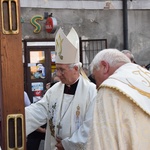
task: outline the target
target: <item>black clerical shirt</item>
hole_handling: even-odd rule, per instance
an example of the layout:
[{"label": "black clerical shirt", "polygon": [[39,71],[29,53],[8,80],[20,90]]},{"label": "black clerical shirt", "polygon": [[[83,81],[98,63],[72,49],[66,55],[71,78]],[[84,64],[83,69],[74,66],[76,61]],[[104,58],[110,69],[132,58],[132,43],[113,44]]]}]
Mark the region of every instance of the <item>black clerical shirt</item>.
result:
[{"label": "black clerical shirt", "polygon": [[69,85],[65,85],[64,92],[66,94],[74,95],[77,87],[78,83],[79,80],[77,80],[74,84],[67,86]]}]

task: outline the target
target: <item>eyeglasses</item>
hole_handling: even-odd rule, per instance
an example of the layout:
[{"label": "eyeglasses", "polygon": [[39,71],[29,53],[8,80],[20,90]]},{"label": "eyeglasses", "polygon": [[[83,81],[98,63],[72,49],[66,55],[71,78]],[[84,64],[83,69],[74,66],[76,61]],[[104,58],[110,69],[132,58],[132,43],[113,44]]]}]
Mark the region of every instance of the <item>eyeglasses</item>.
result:
[{"label": "eyeglasses", "polygon": [[66,70],[62,68],[56,68],[56,73],[60,72],[58,73],[63,74],[64,74],[64,73]]}]

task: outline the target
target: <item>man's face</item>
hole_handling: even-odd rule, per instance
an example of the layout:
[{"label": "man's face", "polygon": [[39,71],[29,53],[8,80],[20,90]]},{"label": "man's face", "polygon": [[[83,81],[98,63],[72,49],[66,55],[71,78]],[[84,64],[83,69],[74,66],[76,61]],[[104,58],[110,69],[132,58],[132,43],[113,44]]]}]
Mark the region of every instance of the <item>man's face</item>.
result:
[{"label": "man's face", "polygon": [[101,85],[103,81],[107,79],[109,75],[108,70],[109,72],[109,67],[108,63],[107,63],[103,61],[104,62],[100,62],[99,67],[99,69],[95,68],[94,70],[93,68],[93,73],[92,73],[94,78],[96,82],[96,86],[97,88]]},{"label": "man's face", "polygon": [[96,82],[96,86],[98,89],[99,85],[103,82],[103,76],[101,68],[99,70],[95,69],[94,68],[92,75],[93,73],[93,78],[94,78]]},{"label": "man's face", "polygon": [[74,83],[76,79],[77,70],[74,68],[76,67],[70,68],[68,64],[56,64],[56,73],[57,75],[60,79],[62,83],[70,85]]}]

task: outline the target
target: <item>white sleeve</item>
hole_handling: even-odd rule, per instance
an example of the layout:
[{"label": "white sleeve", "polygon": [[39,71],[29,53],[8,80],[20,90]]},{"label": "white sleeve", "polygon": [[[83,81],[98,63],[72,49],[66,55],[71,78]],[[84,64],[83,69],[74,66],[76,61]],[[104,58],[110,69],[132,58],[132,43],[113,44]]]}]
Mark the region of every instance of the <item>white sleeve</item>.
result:
[{"label": "white sleeve", "polygon": [[26,121],[25,119],[26,127],[26,135],[30,134],[32,132],[38,128],[39,127],[43,125],[47,122],[48,114],[49,110],[48,112],[48,102],[46,96],[44,96],[41,100],[35,103],[34,103],[27,107],[25,107],[25,117]]},{"label": "white sleeve", "polygon": [[31,102],[26,92],[24,90],[24,99],[25,107],[30,105],[31,103]]}]

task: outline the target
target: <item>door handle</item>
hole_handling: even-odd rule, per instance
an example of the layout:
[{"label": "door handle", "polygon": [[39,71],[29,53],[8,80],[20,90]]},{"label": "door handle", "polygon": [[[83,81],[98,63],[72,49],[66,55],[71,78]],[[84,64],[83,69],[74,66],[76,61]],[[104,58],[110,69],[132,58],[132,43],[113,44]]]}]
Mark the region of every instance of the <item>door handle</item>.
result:
[{"label": "door handle", "polygon": [[24,127],[23,129],[24,124],[23,119],[23,115],[21,114],[11,114],[7,116],[7,150],[23,150],[24,146]]},{"label": "door handle", "polygon": [[19,32],[19,20],[20,22],[18,10],[19,9],[18,6],[18,0],[1,0],[1,7],[2,23],[2,28],[3,34],[18,34]]}]

